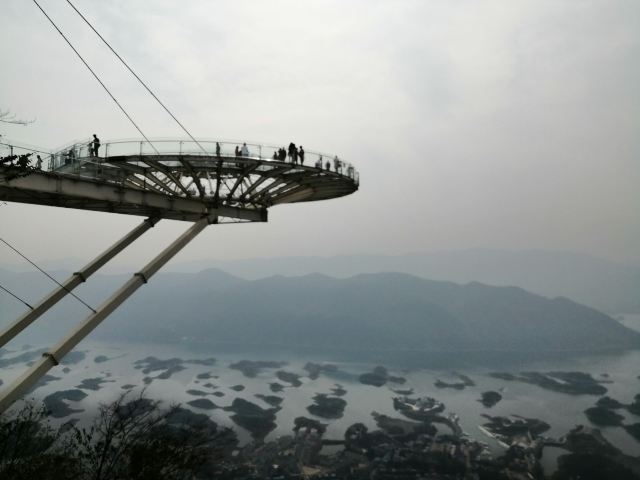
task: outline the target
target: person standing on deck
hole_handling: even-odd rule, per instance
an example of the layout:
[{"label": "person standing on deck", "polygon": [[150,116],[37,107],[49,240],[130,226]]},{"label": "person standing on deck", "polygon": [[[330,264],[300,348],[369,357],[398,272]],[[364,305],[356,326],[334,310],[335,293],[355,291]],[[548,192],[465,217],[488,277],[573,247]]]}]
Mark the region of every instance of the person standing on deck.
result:
[{"label": "person standing on deck", "polygon": [[295,144],[292,142],[291,142],[288,149],[288,154],[291,162],[294,163],[297,150]]},{"label": "person standing on deck", "polygon": [[341,173],[341,162],[339,159],[337,155],[334,158],[334,169],[337,173]]},{"label": "person standing on deck", "polygon": [[93,134],[93,138],[92,142],[93,148],[93,156],[98,157],[98,153],[100,145],[100,141],[96,134]]}]

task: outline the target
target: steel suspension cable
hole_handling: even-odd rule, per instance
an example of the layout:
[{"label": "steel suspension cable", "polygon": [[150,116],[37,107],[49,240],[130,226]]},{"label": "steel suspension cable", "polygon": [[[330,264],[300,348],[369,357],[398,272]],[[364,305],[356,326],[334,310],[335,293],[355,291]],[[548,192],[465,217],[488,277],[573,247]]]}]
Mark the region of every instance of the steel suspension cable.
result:
[{"label": "steel suspension cable", "polygon": [[18,249],[2,238],[0,238],[0,242],[4,243],[7,246],[25,260],[47,277],[85,306],[93,312],[95,313],[97,311],[87,303],[72,292],[59,282],[44,270],[18,250]]},{"label": "steel suspension cable", "polygon": [[133,125],[148,143],[159,156],[159,152],[124,108],[106,86],[99,77],[89,65],[82,56],[65,35],[58,27],[36,0],[32,0],[40,10],[62,37],[103,88],[120,109],[126,117]]},{"label": "steel suspension cable", "polygon": [[96,29],[87,19],[75,6],[70,0],[65,0],[94,32],[111,51],[129,71],[147,91],[172,118],[197,146],[206,154],[208,153],[205,149],[193,136],[168,108],[147,85],[115,50],[109,43]]},{"label": "steel suspension cable", "polygon": [[4,291],[25,305],[32,310],[35,308],[31,306],[31,305],[21,298],[0,284],[0,289]]}]

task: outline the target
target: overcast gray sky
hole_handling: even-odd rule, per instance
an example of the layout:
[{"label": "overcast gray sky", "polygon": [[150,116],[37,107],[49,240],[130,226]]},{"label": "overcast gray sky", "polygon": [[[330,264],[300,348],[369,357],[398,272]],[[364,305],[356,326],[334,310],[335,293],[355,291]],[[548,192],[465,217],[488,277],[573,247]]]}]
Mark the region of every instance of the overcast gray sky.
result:
[{"label": "overcast gray sky", "polygon": [[[210,1],[74,0],[76,4],[197,137],[287,144],[292,140],[308,149],[334,152],[357,165],[361,176],[361,191],[348,197],[324,202],[274,207],[268,224],[210,227],[175,260],[364,253],[398,253],[475,248],[574,250],[625,262],[640,262],[640,2],[636,0],[442,0]],[[2,0],[0,7],[0,108],[36,122],[26,127],[0,124],[3,138],[51,148],[98,133],[102,141],[139,136],[31,1]],[[0,233],[35,259],[89,258],[137,224],[141,218],[14,204],[0,205]],[[39,0],[150,137],[183,137],[182,132],[138,85],[63,0]],[[164,221],[119,260],[138,265],[189,225]],[[0,265],[19,261],[8,249],[0,247]]]}]

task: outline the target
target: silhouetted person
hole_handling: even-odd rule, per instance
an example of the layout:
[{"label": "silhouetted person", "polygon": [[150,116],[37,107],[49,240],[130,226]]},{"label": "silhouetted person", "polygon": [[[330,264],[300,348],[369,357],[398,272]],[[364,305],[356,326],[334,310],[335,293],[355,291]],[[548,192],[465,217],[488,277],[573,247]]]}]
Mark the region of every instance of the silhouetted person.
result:
[{"label": "silhouetted person", "polygon": [[300,164],[303,165],[304,163],[304,156],[305,152],[302,146],[299,147],[298,155],[300,160]]},{"label": "silhouetted person", "polygon": [[247,143],[243,143],[243,145],[241,151],[241,155],[244,157],[248,157],[250,154],[249,150],[246,144]]},{"label": "silhouetted person", "polygon": [[338,157],[337,154],[334,158],[334,170],[338,173],[340,172],[341,168],[341,162]]},{"label": "silhouetted person", "polygon": [[329,172],[331,168],[330,161],[327,161],[326,164],[326,170],[329,170]]},{"label": "silhouetted person", "polygon": [[294,162],[294,156],[296,155],[297,151],[295,144],[292,142],[291,142],[288,149],[288,154],[291,162]]},{"label": "silhouetted person", "polygon": [[36,169],[41,170],[42,168],[42,163],[43,161],[39,154],[37,156]]},{"label": "silhouetted person", "polygon": [[347,174],[350,178],[354,178],[354,167],[351,165],[349,165],[347,169]]},{"label": "silhouetted person", "polygon": [[217,141],[216,144],[216,156],[219,157],[220,157],[221,149],[220,145]]},{"label": "silhouetted person", "polygon": [[286,159],[287,155],[286,151],[284,147],[283,146],[280,150],[280,160],[284,162]]},{"label": "silhouetted person", "polygon": [[100,141],[96,134],[93,134],[93,138],[92,142],[93,146],[93,156],[98,156],[98,153],[100,145]]},{"label": "silhouetted person", "polygon": [[275,162],[276,161],[279,159],[279,150],[274,150],[274,152],[272,158]]},{"label": "silhouetted person", "polygon": [[236,145],[235,150],[235,155],[236,157],[240,157],[241,156],[241,152],[240,151],[239,146]]}]

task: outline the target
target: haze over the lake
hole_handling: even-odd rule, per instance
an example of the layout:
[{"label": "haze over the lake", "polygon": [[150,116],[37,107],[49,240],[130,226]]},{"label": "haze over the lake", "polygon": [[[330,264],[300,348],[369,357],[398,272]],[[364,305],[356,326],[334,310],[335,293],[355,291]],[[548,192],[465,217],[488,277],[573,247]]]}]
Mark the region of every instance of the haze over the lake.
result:
[{"label": "haze over the lake", "polygon": [[[640,3],[634,0],[540,1],[296,1],[145,2],[78,0],[77,5],[196,137],[245,140],[287,145],[291,140],[307,149],[334,152],[360,168],[361,188],[355,195],[330,201],[272,208],[269,223],[211,228],[193,242],[175,261],[301,255],[384,254],[472,248],[531,249],[578,251],[629,264],[640,261],[640,89]],[[0,108],[36,122],[27,126],[0,124],[1,138],[53,149],[97,132],[102,141],[139,136],[31,2],[4,0],[0,17]],[[139,222],[139,218],[15,204],[0,204],[0,234],[37,260],[89,259]],[[45,7],[150,137],[184,137],[181,132],[64,2],[46,1]],[[131,246],[116,262],[138,266],[187,227],[186,223],[163,221],[140,244]],[[0,248],[0,265],[19,263],[13,252]]]}]

